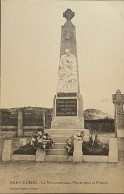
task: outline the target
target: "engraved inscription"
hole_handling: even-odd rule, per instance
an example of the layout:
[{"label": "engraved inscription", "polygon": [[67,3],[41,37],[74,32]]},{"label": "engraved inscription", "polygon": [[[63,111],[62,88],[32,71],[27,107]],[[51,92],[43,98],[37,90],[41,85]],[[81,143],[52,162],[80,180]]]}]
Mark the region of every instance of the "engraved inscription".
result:
[{"label": "engraved inscription", "polygon": [[56,116],[77,116],[77,99],[57,99],[56,102]]}]

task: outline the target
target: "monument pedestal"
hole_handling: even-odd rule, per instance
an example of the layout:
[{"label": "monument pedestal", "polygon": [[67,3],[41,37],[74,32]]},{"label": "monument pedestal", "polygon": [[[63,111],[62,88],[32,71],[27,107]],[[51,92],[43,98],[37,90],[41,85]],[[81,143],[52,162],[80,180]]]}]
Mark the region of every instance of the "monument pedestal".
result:
[{"label": "monument pedestal", "polygon": [[84,127],[83,109],[83,105],[82,96],[78,93],[57,93],[59,94],[55,95],[54,99],[53,116],[51,126],[52,129],[60,129],[64,128],[71,129],[83,129]]}]

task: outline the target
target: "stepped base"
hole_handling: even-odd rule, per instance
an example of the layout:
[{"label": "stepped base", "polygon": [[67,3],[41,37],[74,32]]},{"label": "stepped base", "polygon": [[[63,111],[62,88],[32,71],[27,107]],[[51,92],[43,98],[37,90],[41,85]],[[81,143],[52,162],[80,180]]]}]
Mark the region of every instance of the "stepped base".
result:
[{"label": "stepped base", "polygon": [[65,148],[65,141],[70,137],[78,132],[83,131],[84,131],[84,140],[87,141],[89,140],[89,130],[87,129],[45,129],[45,133],[48,133],[52,138],[55,142],[54,146],[47,150],[46,149],[45,161],[67,161],[65,162],[69,161],[73,161],[73,157],[68,156],[67,152]]}]

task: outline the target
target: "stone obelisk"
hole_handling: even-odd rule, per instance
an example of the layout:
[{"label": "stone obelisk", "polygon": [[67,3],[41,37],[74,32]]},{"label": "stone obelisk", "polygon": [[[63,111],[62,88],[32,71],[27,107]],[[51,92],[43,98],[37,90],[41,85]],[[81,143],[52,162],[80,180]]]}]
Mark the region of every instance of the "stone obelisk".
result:
[{"label": "stone obelisk", "polygon": [[77,56],[76,35],[76,31],[75,27],[72,23],[71,20],[75,15],[75,14],[71,9],[67,9],[63,14],[63,17],[65,17],[67,21],[65,23],[62,27],[61,30],[61,36],[60,57],[59,63],[58,78],[58,82],[57,87],[56,94],[54,98],[53,111],[53,116],[51,126],[51,128],[58,129],[82,129],[84,128],[83,109],[83,105],[82,96],[80,95],[79,82],[79,76],[78,65]]}]

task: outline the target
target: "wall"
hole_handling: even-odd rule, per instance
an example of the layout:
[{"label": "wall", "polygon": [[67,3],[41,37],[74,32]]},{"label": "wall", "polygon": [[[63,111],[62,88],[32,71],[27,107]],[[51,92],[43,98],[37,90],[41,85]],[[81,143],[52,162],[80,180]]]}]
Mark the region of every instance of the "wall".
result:
[{"label": "wall", "polygon": [[84,123],[84,128],[88,129],[92,129],[93,131],[104,132],[114,132],[115,130],[114,119],[102,119],[100,120],[85,120]]}]

